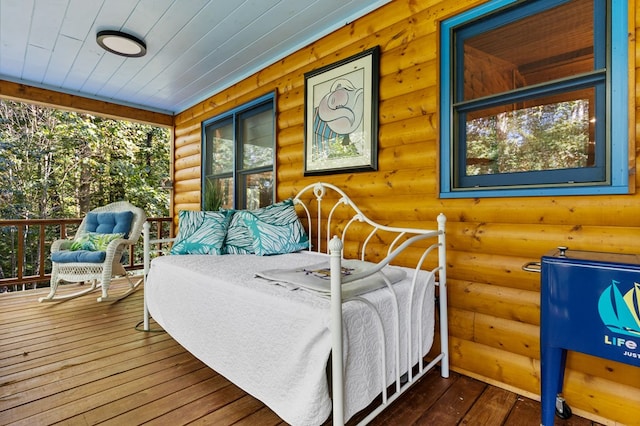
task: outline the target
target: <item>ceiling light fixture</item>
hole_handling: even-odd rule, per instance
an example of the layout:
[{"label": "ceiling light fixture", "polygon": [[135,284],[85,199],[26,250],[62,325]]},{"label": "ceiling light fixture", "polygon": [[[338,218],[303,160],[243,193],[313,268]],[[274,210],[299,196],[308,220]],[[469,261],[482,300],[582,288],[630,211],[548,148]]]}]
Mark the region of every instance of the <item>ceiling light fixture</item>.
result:
[{"label": "ceiling light fixture", "polygon": [[105,30],[97,33],[96,41],[103,48],[108,51],[115,54],[127,57],[140,57],[146,55],[146,45],[143,41],[132,35],[118,31],[109,30]]}]

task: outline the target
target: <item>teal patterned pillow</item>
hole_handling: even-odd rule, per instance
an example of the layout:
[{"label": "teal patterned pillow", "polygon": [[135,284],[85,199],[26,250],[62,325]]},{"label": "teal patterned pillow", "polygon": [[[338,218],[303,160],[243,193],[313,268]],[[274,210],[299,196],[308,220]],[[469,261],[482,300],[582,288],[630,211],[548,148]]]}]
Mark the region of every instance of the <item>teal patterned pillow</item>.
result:
[{"label": "teal patterned pillow", "polygon": [[307,249],[309,246],[309,241],[306,233],[296,213],[292,203],[288,203],[281,208],[271,210],[266,215],[264,211],[260,212],[247,212],[244,216],[244,221],[253,240],[253,250],[256,255],[268,255],[289,253]]},{"label": "teal patterned pillow", "polygon": [[223,253],[228,254],[253,254],[253,240],[244,221],[244,216],[247,212],[243,210],[238,211],[228,210],[231,217],[230,223],[225,237]]},{"label": "teal patterned pillow", "polygon": [[229,212],[197,211],[180,211],[178,231],[175,242],[171,249],[171,254],[207,254],[218,255],[222,254],[222,249],[226,233],[230,218]]},{"label": "teal patterned pillow", "polygon": [[226,210],[233,215],[227,231],[223,249],[225,254],[254,254],[254,240],[247,227],[245,219],[253,215],[270,223],[268,217],[276,217],[286,210],[293,207],[293,202],[291,198],[265,207],[254,210]]}]

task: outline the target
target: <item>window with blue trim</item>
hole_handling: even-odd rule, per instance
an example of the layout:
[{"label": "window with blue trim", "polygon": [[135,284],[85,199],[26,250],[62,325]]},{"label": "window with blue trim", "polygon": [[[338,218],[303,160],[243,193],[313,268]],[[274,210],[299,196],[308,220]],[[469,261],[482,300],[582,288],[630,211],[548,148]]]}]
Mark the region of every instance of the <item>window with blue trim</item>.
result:
[{"label": "window with blue trim", "polygon": [[220,208],[253,209],[272,204],[274,199],[274,168],[275,136],[274,95],[270,94],[203,122],[202,177],[202,210],[216,210]]},{"label": "window with blue trim", "polygon": [[495,0],[443,22],[441,28],[441,197],[462,197],[623,193],[628,191],[627,154],[628,150],[627,49],[627,2],[620,0],[539,0],[529,1]]}]

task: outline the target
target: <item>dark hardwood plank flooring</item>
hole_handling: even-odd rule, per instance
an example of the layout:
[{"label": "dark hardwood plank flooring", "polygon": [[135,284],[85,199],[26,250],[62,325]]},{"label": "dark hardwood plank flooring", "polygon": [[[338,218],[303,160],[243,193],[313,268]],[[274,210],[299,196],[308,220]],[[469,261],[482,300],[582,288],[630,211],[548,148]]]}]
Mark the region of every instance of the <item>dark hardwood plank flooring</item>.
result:
[{"label": "dark hardwood plank flooring", "polygon": [[[142,332],[136,326],[142,319],[143,291],[139,291],[116,303],[96,303],[97,293],[62,302],[42,304],[36,302],[48,289],[38,289],[21,292],[0,294],[0,425],[139,425],[286,425],[283,421],[266,406],[206,366],[186,351],[153,322],[153,332]],[[435,371],[428,374],[407,393],[373,421],[373,425],[472,425],[539,426],[541,406],[535,401],[453,372],[449,379],[444,379]],[[557,420],[556,425],[585,426],[598,424],[574,415],[570,420]],[[115,292],[125,287],[120,280],[113,285]],[[72,291],[77,285],[66,285],[64,291]]]}]

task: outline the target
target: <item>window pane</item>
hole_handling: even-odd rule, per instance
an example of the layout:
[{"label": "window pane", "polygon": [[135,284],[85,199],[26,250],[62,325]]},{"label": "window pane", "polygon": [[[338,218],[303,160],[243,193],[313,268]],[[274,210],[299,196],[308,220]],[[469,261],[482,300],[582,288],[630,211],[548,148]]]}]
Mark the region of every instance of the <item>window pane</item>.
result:
[{"label": "window pane", "polygon": [[[203,174],[206,178],[204,183],[210,181],[220,185],[213,192],[220,192],[222,199],[222,207],[243,209],[252,206],[267,205],[273,201],[274,157],[274,105],[273,94],[265,96],[222,115],[203,122],[206,139],[203,155]],[[202,185],[202,206],[211,205],[207,199],[216,197],[207,197],[206,185]]]},{"label": "window pane", "polygon": [[602,194],[620,194],[628,192],[628,34],[628,2],[621,0],[508,0],[485,3],[441,22],[440,105],[440,195],[444,198]]},{"label": "window pane", "polygon": [[560,96],[533,99],[521,104],[482,110],[467,114],[466,125],[466,175],[471,176],[506,173],[590,167],[594,166],[595,157],[594,114],[593,107],[594,89],[585,89]]},{"label": "window pane", "polygon": [[273,195],[274,191],[273,184],[273,171],[248,175],[245,176],[245,186],[246,204],[243,208],[250,209],[255,209],[269,205],[273,203]]},{"label": "window pane", "polygon": [[209,159],[208,164],[210,167],[209,174],[216,174],[231,173],[233,169],[233,126],[231,121],[225,121],[224,123],[207,127],[206,131],[207,143],[209,150]]},{"label": "window pane", "polygon": [[242,135],[242,168],[246,170],[264,166],[270,166],[273,162],[273,145],[274,137],[273,133],[274,127],[273,116],[273,112],[271,108],[249,117],[241,118],[240,122]]},{"label": "window pane", "polygon": [[[595,70],[594,59],[593,0],[575,0],[530,16],[506,23],[488,31],[464,39],[464,91],[463,100],[470,100],[588,72]],[[491,22],[499,22],[504,19],[499,15]]]},{"label": "window pane", "polygon": [[205,182],[204,195],[203,210],[210,211],[216,211],[223,207],[228,209],[233,208],[233,178],[206,178]]}]

